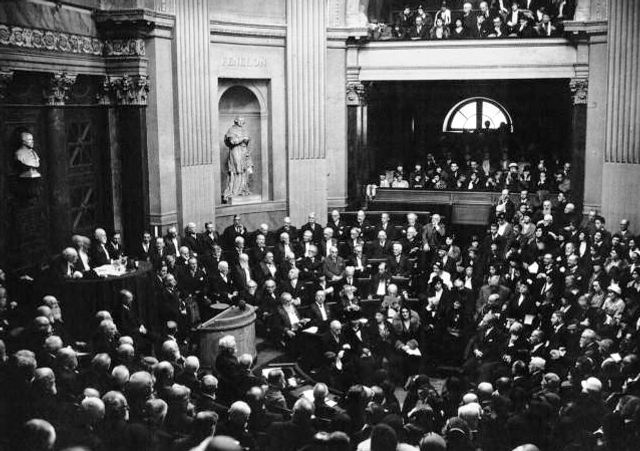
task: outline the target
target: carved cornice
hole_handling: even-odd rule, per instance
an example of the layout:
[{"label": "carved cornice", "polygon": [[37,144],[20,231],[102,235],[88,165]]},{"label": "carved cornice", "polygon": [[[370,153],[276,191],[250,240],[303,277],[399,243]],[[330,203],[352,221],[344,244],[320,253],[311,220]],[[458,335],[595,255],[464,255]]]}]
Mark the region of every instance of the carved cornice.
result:
[{"label": "carved cornice", "polygon": [[571,89],[573,103],[574,105],[587,104],[588,100],[588,79],[572,79],[570,82],[570,91]]},{"label": "carved cornice", "polygon": [[46,82],[43,94],[44,94],[45,105],[56,106],[63,106],[68,98],[69,91],[72,87],[76,80],[77,76],[64,73],[51,74],[50,78]]},{"label": "carved cornice", "polygon": [[18,48],[34,49],[39,51],[111,57],[134,56],[145,56],[145,44],[143,39],[139,38],[115,39],[102,40],[94,37],[72,34],[41,29],[33,29],[0,24],[0,47],[4,46]]},{"label": "carved cornice", "polygon": [[5,98],[7,89],[12,80],[14,75],[14,71],[8,70],[0,69],[0,102]]},{"label": "carved cornice", "polygon": [[103,43],[95,37],[85,36],[41,29],[20,27],[3,24],[0,24],[0,46],[5,46],[25,48],[48,51],[92,55],[98,56],[102,55],[103,49]]},{"label": "carved cornice", "polygon": [[346,90],[346,102],[348,106],[361,106],[365,105],[367,100],[366,96],[367,92],[366,88],[364,84],[359,82],[348,82]]}]

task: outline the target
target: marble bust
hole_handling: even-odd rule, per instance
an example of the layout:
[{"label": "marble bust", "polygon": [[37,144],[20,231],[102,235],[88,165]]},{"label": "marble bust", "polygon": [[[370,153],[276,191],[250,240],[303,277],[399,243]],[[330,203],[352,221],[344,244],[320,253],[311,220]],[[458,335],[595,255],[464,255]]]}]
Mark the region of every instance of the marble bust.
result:
[{"label": "marble bust", "polygon": [[42,177],[38,170],[40,167],[40,159],[38,155],[34,150],[34,143],[33,134],[26,132],[20,134],[21,144],[14,156],[20,167],[18,177],[32,179]]}]

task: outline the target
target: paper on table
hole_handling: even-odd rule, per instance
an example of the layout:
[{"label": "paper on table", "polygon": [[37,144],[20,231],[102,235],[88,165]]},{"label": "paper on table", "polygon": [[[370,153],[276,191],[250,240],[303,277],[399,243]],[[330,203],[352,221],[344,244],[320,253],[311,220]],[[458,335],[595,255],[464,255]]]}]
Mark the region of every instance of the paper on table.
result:
[{"label": "paper on table", "polygon": [[312,326],[308,328],[303,330],[302,332],[312,334],[317,334],[318,330],[319,330],[317,326]]}]

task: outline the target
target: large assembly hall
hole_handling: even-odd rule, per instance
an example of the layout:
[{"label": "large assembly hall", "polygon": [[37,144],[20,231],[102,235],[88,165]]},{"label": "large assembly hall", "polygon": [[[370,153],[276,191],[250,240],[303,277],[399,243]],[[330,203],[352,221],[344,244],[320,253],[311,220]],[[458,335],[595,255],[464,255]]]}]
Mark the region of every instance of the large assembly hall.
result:
[{"label": "large assembly hall", "polygon": [[640,0],[1,0],[0,15],[0,451],[638,451],[640,433]]}]

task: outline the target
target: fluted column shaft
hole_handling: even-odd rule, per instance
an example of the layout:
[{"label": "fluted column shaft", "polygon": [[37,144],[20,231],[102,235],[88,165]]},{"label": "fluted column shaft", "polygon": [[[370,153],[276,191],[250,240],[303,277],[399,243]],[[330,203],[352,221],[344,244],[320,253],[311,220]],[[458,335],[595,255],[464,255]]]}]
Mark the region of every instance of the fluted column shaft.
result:
[{"label": "fluted column shaft", "polygon": [[287,138],[289,162],[289,207],[291,218],[299,223],[303,223],[309,211],[316,211],[323,223],[327,208],[327,191],[325,123],[326,49],[325,0],[287,0],[287,95],[288,117]]},{"label": "fluted column shaft", "polygon": [[627,163],[640,164],[640,80],[640,29],[637,25],[640,21],[640,1],[612,0],[610,6],[608,49],[608,77],[607,124],[605,161],[615,163]]},{"label": "fluted column shaft", "polygon": [[606,139],[604,158],[601,202],[603,214],[615,230],[618,221],[623,218],[630,219],[634,233],[640,230],[640,198],[637,193],[640,187],[640,31],[637,24],[640,20],[640,2],[623,0],[610,0],[609,5],[609,29],[607,53],[607,94]]},{"label": "fluted column shaft", "polygon": [[211,94],[209,44],[210,40],[208,0],[182,0],[176,3],[176,32],[177,106],[179,126],[177,130],[180,151],[179,186],[179,216],[183,225],[189,222],[196,222],[200,229],[206,222],[214,219],[215,205],[215,183],[221,183],[214,167],[212,108],[217,106]]}]

